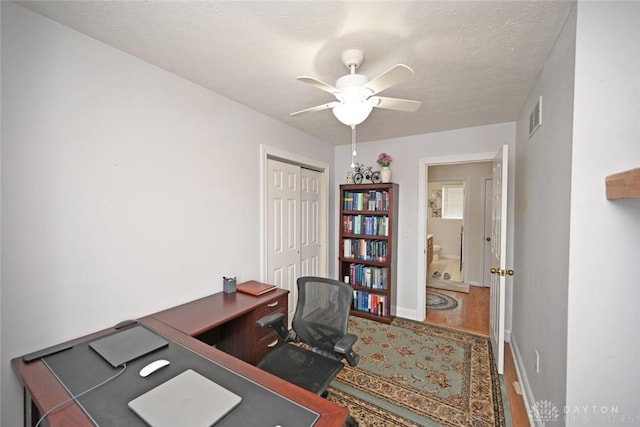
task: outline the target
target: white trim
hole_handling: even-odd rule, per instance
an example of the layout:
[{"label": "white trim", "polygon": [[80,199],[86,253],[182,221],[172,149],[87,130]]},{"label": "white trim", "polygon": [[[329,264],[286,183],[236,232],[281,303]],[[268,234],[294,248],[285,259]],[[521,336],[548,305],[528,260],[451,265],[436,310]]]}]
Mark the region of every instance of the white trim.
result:
[{"label": "white trim", "polygon": [[[418,163],[418,224],[419,245],[418,250],[420,262],[417,263],[417,277],[419,281],[426,280],[426,274],[427,270],[426,261],[426,236],[428,217],[426,214],[426,190],[428,171],[429,166],[452,164],[469,163],[488,161],[493,161],[496,152],[483,152],[481,153],[467,153],[463,154],[433,157],[427,157],[419,158]],[[420,321],[425,321],[426,294],[424,285],[420,284],[417,287],[415,316],[413,319]]]},{"label": "white trim", "polygon": [[524,368],[524,364],[517,344],[514,336],[510,336],[510,346],[516,372],[519,383],[523,392],[522,396],[529,421],[530,426],[536,426],[541,427],[544,425],[539,422],[535,423],[533,419],[533,411],[535,399]]},{"label": "white trim", "polygon": [[267,247],[266,234],[267,226],[266,222],[267,196],[267,160],[270,158],[285,161],[303,167],[315,170],[321,173],[321,186],[320,190],[321,200],[321,210],[324,214],[324,218],[320,218],[320,236],[322,251],[321,261],[319,267],[319,273],[324,276],[328,277],[328,265],[329,255],[328,251],[329,233],[329,217],[328,182],[330,174],[330,168],[329,164],[312,159],[274,147],[262,144],[260,146],[260,234],[259,238],[260,250],[260,273],[262,281],[266,281],[268,276],[267,267]]}]

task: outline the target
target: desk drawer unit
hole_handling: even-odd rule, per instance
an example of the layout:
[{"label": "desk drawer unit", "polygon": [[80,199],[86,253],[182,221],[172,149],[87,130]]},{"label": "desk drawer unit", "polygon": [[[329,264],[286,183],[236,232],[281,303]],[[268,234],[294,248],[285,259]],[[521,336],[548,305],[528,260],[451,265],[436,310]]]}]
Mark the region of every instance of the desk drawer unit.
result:
[{"label": "desk drawer unit", "polygon": [[254,311],[254,322],[256,333],[256,338],[254,351],[255,357],[254,364],[257,364],[268,351],[276,346],[283,341],[282,339],[273,328],[267,327],[260,327],[255,322],[259,319],[265,316],[276,313],[283,313],[285,316],[285,326],[287,323],[288,301],[287,295],[284,295],[279,298],[259,308]]},{"label": "desk drawer unit", "polygon": [[252,310],[241,316],[229,321],[216,329],[217,339],[209,344],[216,344],[219,349],[251,364],[256,365],[270,348],[282,341],[273,328],[261,328],[255,323],[262,317],[274,313],[280,312],[285,314],[285,323],[288,310],[288,296],[286,292],[276,298],[268,300],[258,305]]}]

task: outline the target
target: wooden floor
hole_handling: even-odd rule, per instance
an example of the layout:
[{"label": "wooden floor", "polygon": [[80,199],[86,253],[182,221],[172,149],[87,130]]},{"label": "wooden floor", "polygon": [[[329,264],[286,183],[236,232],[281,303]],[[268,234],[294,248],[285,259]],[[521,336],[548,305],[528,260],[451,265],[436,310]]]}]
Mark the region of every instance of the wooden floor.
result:
[{"label": "wooden floor", "polygon": [[[458,307],[451,310],[427,310],[426,322],[489,336],[489,316],[490,311],[489,288],[483,287],[471,286],[469,294],[438,289],[426,288],[429,290],[451,296],[458,301]],[[505,342],[505,368],[504,381],[507,388],[508,399],[514,427],[530,426],[522,396],[516,393],[513,383],[518,381],[516,370],[509,344]]]}]

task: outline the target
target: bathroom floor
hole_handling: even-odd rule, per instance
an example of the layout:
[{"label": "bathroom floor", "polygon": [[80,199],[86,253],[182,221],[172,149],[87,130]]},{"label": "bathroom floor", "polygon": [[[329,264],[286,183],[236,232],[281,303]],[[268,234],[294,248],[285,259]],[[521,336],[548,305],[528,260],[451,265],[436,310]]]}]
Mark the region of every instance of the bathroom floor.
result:
[{"label": "bathroom floor", "polygon": [[427,277],[427,282],[428,284],[434,272],[438,271],[440,274],[439,280],[443,280],[446,272],[451,276],[448,280],[462,282],[462,273],[459,269],[460,260],[451,258],[440,258],[439,260],[431,263],[428,268]]}]

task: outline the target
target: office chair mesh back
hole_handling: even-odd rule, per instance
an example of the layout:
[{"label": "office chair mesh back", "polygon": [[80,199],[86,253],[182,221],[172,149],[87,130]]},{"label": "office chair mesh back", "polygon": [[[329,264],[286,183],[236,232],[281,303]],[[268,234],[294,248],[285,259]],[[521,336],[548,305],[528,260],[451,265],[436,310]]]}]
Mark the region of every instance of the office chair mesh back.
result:
[{"label": "office chair mesh back", "polygon": [[292,323],[293,329],[301,341],[305,342],[310,345],[332,353],[335,344],[347,333],[349,313],[352,301],[352,289],[350,285],[335,280],[317,277],[300,277],[298,281],[298,302]]}]

